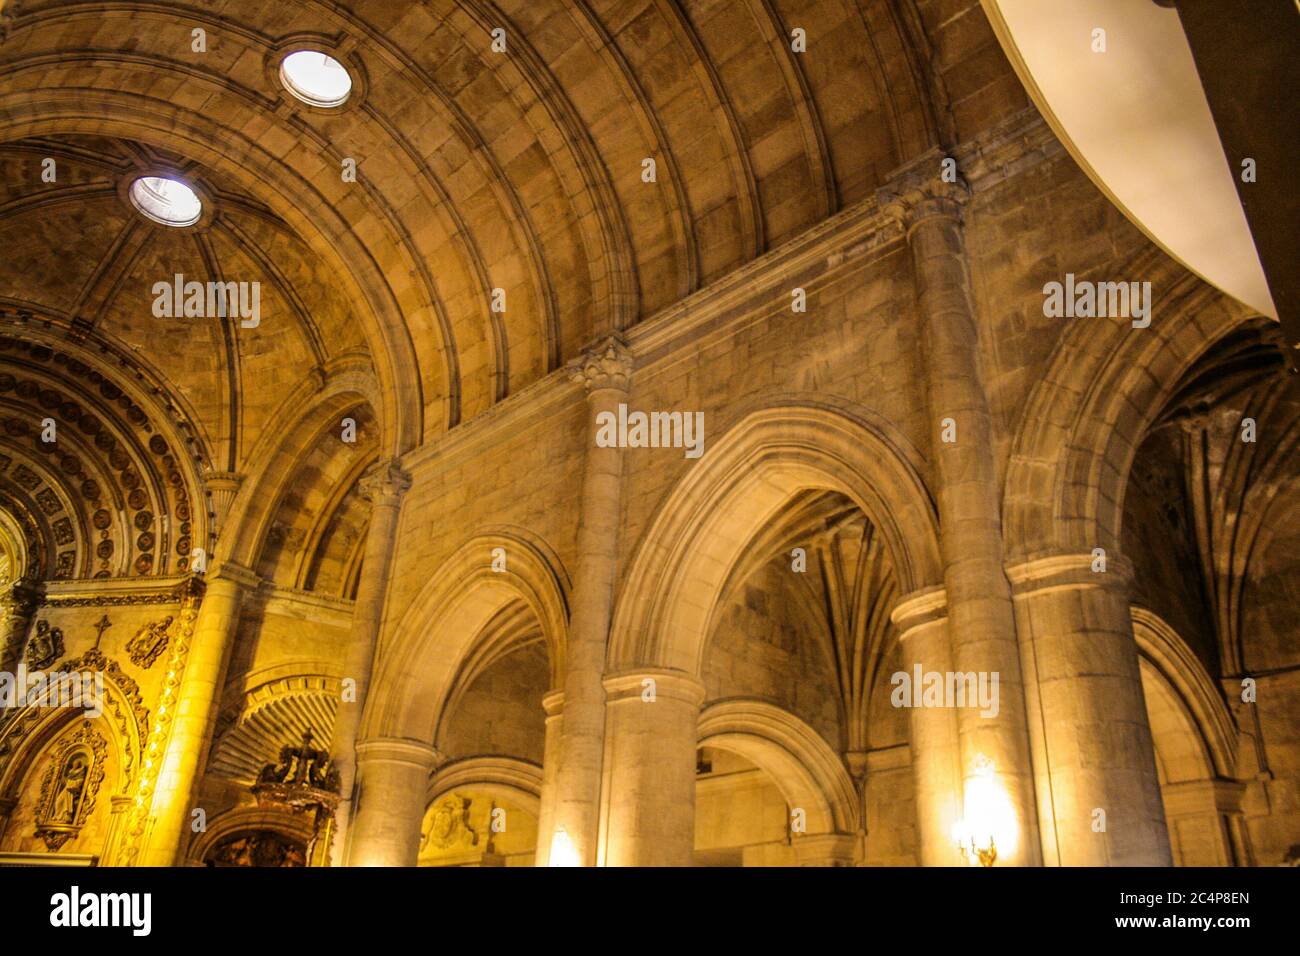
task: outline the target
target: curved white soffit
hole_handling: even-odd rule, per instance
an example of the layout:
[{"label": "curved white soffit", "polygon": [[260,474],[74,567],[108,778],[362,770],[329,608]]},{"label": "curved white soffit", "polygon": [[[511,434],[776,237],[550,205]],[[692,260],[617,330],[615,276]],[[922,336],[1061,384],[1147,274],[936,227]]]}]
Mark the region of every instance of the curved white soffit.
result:
[{"label": "curved white soffit", "polygon": [[[1166,252],[1207,281],[1266,316],[1278,317],[1265,277],[1177,12],[1147,0],[980,0],[1006,54],[1041,113],[1080,166],[1123,213]],[[1106,31],[1106,53],[1092,52],[1092,31],[1100,27]],[[1113,278],[1139,280],[1138,275]]]}]

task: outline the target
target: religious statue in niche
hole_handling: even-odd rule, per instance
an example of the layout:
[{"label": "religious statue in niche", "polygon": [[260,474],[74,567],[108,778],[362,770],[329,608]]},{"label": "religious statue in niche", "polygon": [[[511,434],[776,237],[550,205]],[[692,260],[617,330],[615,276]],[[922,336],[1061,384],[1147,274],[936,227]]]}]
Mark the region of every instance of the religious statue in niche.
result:
[{"label": "religious statue in niche", "polygon": [[167,647],[169,636],[169,629],[174,619],[170,614],[161,621],[145,625],[137,633],[125,646],[132,662],[143,669],[148,669]]},{"label": "religious statue in niche", "polygon": [[80,832],[93,810],[98,792],[105,776],[106,740],[88,724],[82,724],[77,731],[63,740],[54,751],[42,781],[37,814],[35,835],[42,838],[51,851],[57,851]]},{"label": "religious statue in niche", "polygon": [[435,806],[429,831],[424,835],[422,849],[426,846],[431,846],[439,850],[469,849],[477,845],[478,836],[470,826],[469,815],[470,799],[453,793],[440,800]]},{"label": "religious statue in niche", "polygon": [[306,867],[306,846],[269,829],[240,832],[224,838],[205,855],[204,862],[207,867]]},{"label": "religious statue in niche", "polygon": [[50,626],[48,620],[40,620],[36,626],[36,632],[29,641],[26,649],[28,667],[32,670],[43,670],[60,658],[64,652],[63,632],[60,628]]}]

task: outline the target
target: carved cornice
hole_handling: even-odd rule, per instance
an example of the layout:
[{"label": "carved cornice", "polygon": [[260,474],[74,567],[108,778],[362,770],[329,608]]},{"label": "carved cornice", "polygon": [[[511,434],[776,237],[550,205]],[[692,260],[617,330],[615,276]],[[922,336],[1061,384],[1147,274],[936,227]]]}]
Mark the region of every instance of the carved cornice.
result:
[{"label": "carved cornice", "polygon": [[52,598],[45,602],[45,607],[100,607],[163,605],[177,603],[178,598],[174,590],[126,595],[104,595],[89,597],[65,598]]},{"label": "carved cornice", "polygon": [[620,335],[612,334],[588,347],[585,353],[568,366],[570,380],[583,385],[588,393],[602,389],[615,389],[626,392],[629,386],[633,365],[632,354],[624,339]]},{"label": "carved cornice", "polygon": [[187,598],[196,600],[195,591],[201,597],[202,581],[195,576],[179,577],[171,587],[159,588],[162,583],[155,578],[99,579],[87,581],[52,582],[48,584],[42,604],[47,607],[98,607],[163,605],[185,603]]},{"label": "carved cornice", "polygon": [[1065,148],[1035,108],[1031,106],[988,129],[957,147],[953,152],[959,171],[973,193],[977,194],[998,184],[1035,165],[1065,153]]},{"label": "carved cornice", "polygon": [[366,470],[358,483],[358,491],[362,498],[376,504],[393,502],[400,499],[411,486],[412,480],[410,475],[402,469],[398,461],[394,459],[385,459],[375,463]]}]

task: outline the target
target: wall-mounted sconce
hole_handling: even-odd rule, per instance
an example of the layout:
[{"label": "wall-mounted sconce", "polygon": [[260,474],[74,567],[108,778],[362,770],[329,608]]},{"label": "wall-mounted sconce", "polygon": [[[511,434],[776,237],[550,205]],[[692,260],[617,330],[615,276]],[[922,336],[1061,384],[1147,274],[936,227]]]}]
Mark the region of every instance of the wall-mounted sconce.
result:
[{"label": "wall-mounted sconce", "polygon": [[993,761],[981,755],[976,758],[974,776],[967,781],[965,792],[965,816],[953,825],[952,835],[967,865],[991,867],[998,857],[998,842],[1002,843],[1004,850],[1009,846],[1014,849],[1016,830],[1015,815],[1009,800],[995,778]]}]

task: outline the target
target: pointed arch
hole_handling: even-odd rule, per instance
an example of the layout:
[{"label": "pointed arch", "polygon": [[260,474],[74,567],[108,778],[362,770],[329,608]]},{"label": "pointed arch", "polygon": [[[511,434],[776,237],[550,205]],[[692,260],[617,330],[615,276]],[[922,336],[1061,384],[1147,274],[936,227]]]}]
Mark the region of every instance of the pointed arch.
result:
[{"label": "pointed arch", "polygon": [[[557,556],[544,542],[520,528],[486,529],[463,543],[439,568],[380,645],[372,689],[367,698],[361,738],[400,737],[430,742],[464,664],[482,640],[485,625],[511,603],[522,600],[541,626],[547,652],[551,685],[558,686],[562,670],[568,623],[570,583]],[[504,549],[505,570],[493,570],[494,550]]]},{"label": "pointed arch", "polygon": [[1249,319],[1249,310],[1217,296],[1213,289],[1150,249],[1126,271],[1151,278],[1154,300],[1151,327],[1134,329],[1128,319],[1076,319],[1058,340],[1045,373],[1029,397],[1011,453],[1004,486],[1004,540],[1009,564],[1053,553],[1088,552],[1098,546],[1119,553],[1125,487],[1133,460],[1148,430],[1188,370],[1216,342]]},{"label": "pointed arch", "polygon": [[920,476],[919,456],[892,427],[849,403],[791,396],[742,417],[678,483],[664,501],[638,545],[616,607],[609,649],[610,672],[638,666],[656,666],[699,674],[713,614],[730,571],[751,539],[800,490],[815,488],[838,491],[853,501],[881,532],[904,594],[943,582],[935,506]]},{"label": "pointed arch", "polygon": [[[1144,677],[1158,683],[1162,698],[1172,705],[1184,723],[1182,730],[1197,744],[1196,759],[1205,777],[1233,778],[1237,760],[1237,731],[1221,691],[1182,637],[1161,617],[1149,609],[1134,606],[1131,614]],[[1152,726],[1158,750],[1161,742],[1158,727]]]},{"label": "pointed arch", "polygon": [[281,407],[300,410],[291,418],[285,416],[285,427],[264,432],[248,460],[261,463],[258,469],[244,479],[225,519],[222,530],[225,541],[220,558],[247,567],[253,567],[273,517],[285,492],[294,480],[296,463],[300,462],[326,429],[337,426],[337,415],[360,403],[371,404],[376,384],[368,368],[356,363],[348,363],[331,370],[322,389],[316,379],[303,383]]}]

